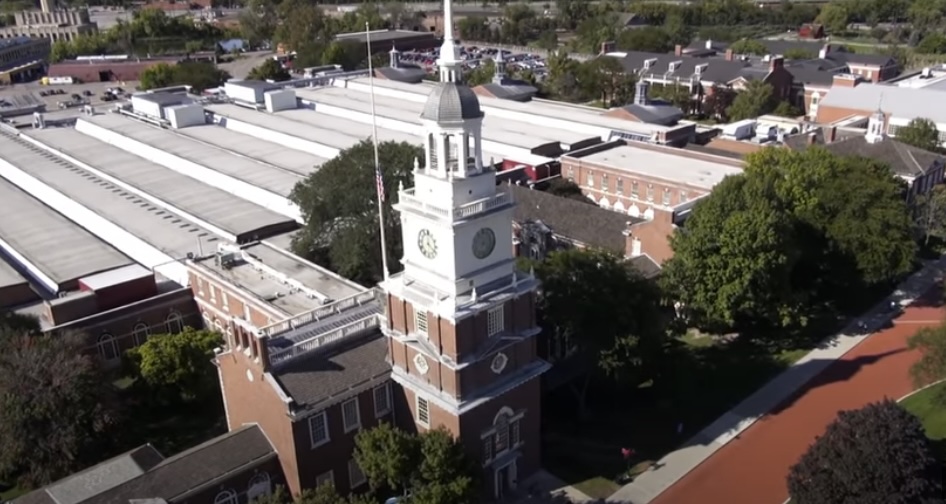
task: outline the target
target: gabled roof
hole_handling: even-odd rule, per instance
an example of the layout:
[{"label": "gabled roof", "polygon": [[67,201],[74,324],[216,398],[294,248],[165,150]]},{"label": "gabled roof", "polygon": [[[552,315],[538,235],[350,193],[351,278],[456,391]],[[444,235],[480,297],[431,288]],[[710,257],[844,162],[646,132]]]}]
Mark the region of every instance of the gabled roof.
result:
[{"label": "gabled roof", "polygon": [[527,101],[536,95],[538,91],[537,88],[523,81],[519,81],[508,79],[501,84],[493,82],[486,83],[479,86],[473,90],[483,89],[490,95],[497,98],[518,101]]},{"label": "gabled roof", "polygon": [[918,89],[885,85],[864,83],[853,87],[835,87],[821,100],[820,107],[835,107],[856,110],[862,110],[871,113],[881,104],[885,113],[891,117],[903,119],[926,118],[938,124],[946,124],[946,107],[930,105],[942,103],[946,95],[943,91],[932,89]]},{"label": "gabled roof", "polygon": [[512,184],[500,186],[502,190],[510,192],[517,203],[514,216],[516,222],[540,222],[549,228],[555,234],[589,247],[604,249],[623,256],[626,249],[626,238],[623,234],[629,223],[643,222],[643,219],[636,218],[620,213],[600,208],[596,205],[558,196],[539,190]]},{"label": "gabled roof", "polygon": [[914,178],[925,174],[934,164],[943,162],[943,156],[888,138],[875,143],[868,142],[864,136],[857,136],[825,145],[826,149],[837,155],[846,156],[861,156],[887,164],[897,176]]},{"label": "gabled roof", "polygon": [[644,105],[631,104],[620,107],[642,122],[651,124],[670,125],[675,124],[684,117],[683,111],[677,107],[671,105],[659,104],[652,104]]},{"label": "gabled roof", "polygon": [[[696,67],[700,65],[707,65],[699,76],[699,80],[720,83],[726,83],[746,74],[748,63],[741,61],[727,61],[723,59],[709,59],[669,54],[630,51],[620,60],[622,65],[628,73],[665,76],[669,79],[688,79],[697,77]],[[651,59],[657,60],[649,69],[644,70],[645,62]],[[669,71],[669,65],[675,62],[681,63],[673,72]]]}]

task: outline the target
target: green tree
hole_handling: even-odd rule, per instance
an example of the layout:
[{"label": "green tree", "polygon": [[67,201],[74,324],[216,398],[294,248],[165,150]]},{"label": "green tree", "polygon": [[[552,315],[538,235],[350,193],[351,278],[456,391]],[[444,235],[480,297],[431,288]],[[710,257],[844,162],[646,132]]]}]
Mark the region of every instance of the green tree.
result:
[{"label": "green tree", "polygon": [[160,63],[147,69],[140,74],[140,87],[145,90],[178,85],[190,85],[194,92],[200,92],[206,89],[219,86],[231,77],[228,73],[218,69],[211,63],[206,62],[184,61],[174,65],[169,65],[165,63]]},{"label": "green tree", "polygon": [[767,47],[763,43],[756,40],[744,38],[733,43],[729,47],[733,52],[735,54],[748,54],[762,56],[767,55],[769,52]]},{"label": "green tree", "polygon": [[635,383],[654,376],[664,343],[665,333],[662,313],[658,304],[661,297],[654,283],[641,277],[628,263],[606,252],[590,249],[571,249],[555,252],[537,265],[535,271],[542,284],[542,292],[538,304],[543,326],[558,348],[568,349],[568,354],[584,364],[584,380],[573,386],[581,414],[585,415],[585,398],[592,373],[596,369],[613,378]]},{"label": "green tree", "polygon": [[574,30],[579,24],[587,19],[591,16],[591,3],[584,0],[556,0],[557,23],[561,27],[570,30]]},{"label": "green tree", "polygon": [[942,502],[943,483],[940,463],[919,419],[891,400],[886,400],[857,410],[842,411],[835,420],[791,469],[787,482],[792,501],[801,504],[929,504]]},{"label": "green tree", "polygon": [[584,195],[580,187],[575,182],[560,178],[556,178],[551,181],[547,190],[548,193],[556,196],[568,198],[592,205],[597,206],[596,204]]},{"label": "green tree", "polygon": [[475,462],[467,456],[462,444],[444,429],[434,429],[418,435],[403,432],[383,422],[376,428],[360,432],[356,435],[354,458],[366,476],[372,489],[393,492],[407,496],[405,502],[411,504],[475,504],[478,499],[478,481],[475,476],[480,472]]},{"label": "green tree", "polygon": [[559,46],[558,34],[553,30],[544,30],[539,36],[535,43],[536,47],[549,51],[557,50]]},{"label": "green tree", "polygon": [[915,49],[917,53],[924,54],[941,54],[946,53],[946,35],[935,32],[925,35]]},{"label": "green tree", "polygon": [[786,101],[779,101],[777,105],[770,113],[777,116],[786,117],[797,117],[803,115],[803,112],[796,107],[792,105]]},{"label": "green tree", "polygon": [[272,41],[279,21],[276,2],[272,0],[247,0],[244,8],[238,16],[241,34],[251,47],[259,47],[265,42]]},{"label": "green tree", "polygon": [[660,53],[668,52],[673,50],[674,44],[669,33],[661,27],[650,26],[646,26],[635,29],[622,31],[619,35],[616,41],[616,47],[623,51],[638,51]]},{"label": "green tree", "polygon": [[332,41],[326,48],[322,55],[322,64],[336,64],[340,65],[346,70],[353,70],[357,68],[361,62],[367,61],[367,57],[362,44],[351,42],[344,42]]},{"label": "green tree", "polygon": [[[911,350],[916,350],[920,352],[921,358],[911,366],[911,376],[917,388],[922,387],[946,378],[946,323],[941,325],[921,329],[908,339],[908,345]],[[939,400],[946,403],[946,397],[940,397]]]},{"label": "green tree", "polygon": [[[376,204],[376,191],[374,149],[371,140],[364,140],[339,154],[295,186],[289,198],[300,207],[306,223],[294,237],[292,246],[295,253],[308,258],[346,277],[370,286],[382,278],[382,273]],[[389,268],[399,270],[399,259],[402,255],[399,218],[390,207],[399,183],[411,187],[414,160],[424,163],[424,153],[421,147],[407,143],[381,142],[378,147],[387,198],[383,204]]]},{"label": "green tree", "polygon": [[[278,43],[282,43],[291,50],[298,51],[310,44],[317,44],[324,47],[330,42],[334,34],[329,31],[328,21],[324,13],[318,5],[301,0],[285,0],[278,4],[277,10],[279,22],[275,29],[273,39]],[[364,23],[357,29],[364,31]]]},{"label": "green tree", "polygon": [[941,185],[937,185],[927,192],[916,197],[916,203],[914,209],[915,215],[915,219],[919,234],[924,238],[924,243],[929,244],[930,237],[935,237],[941,239],[946,239],[946,186]]},{"label": "green tree", "polygon": [[817,22],[821,23],[830,34],[839,34],[845,32],[850,21],[850,14],[846,5],[838,2],[833,2],[822,7],[821,11],[817,18]]},{"label": "green tree", "polygon": [[737,93],[731,105],[727,110],[727,114],[730,120],[737,121],[745,119],[754,118],[772,111],[776,105],[773,93],[773,89],[771,85],[759,80],[755,80],[749,82],[745,89]]},{"label": "green tree", "polygon": [[941,143],[938,130],[934,122],[926,118],[913,118],[907,126],[900,128],[897,132],[896,139],[904,143],[932,152],[939,152]]},{"label": "green tree", "polygon": [[465,77],[466,82],[468,85],[473,87],[491,82],[495,74],[495,62],[491,59],[486,59],[481,61],[481,64],[468,73]]},{"label": "green tree", "polygon": [[20,334],[0,338],[0,455],[0,475],[18,478],[21,485],[28,488],[44,485],[100,460],[102,451],[107,445],[108,434],[119,420],[109,380],[101,373],[99,364],[86,351],[87,342],[83,336],[71,334],[62,336]]},{"label": "green tree", "polygon": [[56,63],[64,60],[76,58],[76,56],[73,45],[67,41],[59,40],[52,44],[49,58],[51,63]]},{"label": "green tree", "polygon": [[270,80],[278,82],[288,80],[292,77],[287,70],[278,62],[270,57],[258,66],[251,69],[248,75],[248,79],[261,80]]},{"label": "green tree", "polygon": [[199,400],[211,398],[218,386],[216,369],[211,362],[214,356],[214,349],[223,342],[220,334],[214,331],[193,329],[187,326],[181,333],[151,336],[144,344],[127,351],[127,364],[133,376],[159,395],[172,401],[181,400]]},{"label": "green tree", "polygon": [[731,88],[714,85],[705,96],[703,100],[703,109],[702,111],[704,115],[719,121],[724,121],[728,120],[727,112],[735,100],[736,94]]},{"label": "green tree", "polygon": [[785,59],[790,60],[804,60],[816,58],[817,54],[802,48],[789,48],[783,55]]}]

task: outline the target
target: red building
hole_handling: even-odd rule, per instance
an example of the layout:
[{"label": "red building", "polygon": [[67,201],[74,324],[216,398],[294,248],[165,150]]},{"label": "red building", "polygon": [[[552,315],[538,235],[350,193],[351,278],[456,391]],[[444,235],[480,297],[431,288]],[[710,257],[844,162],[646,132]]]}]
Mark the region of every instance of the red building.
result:
[{"label": "red building", "polygon": [[140,76],[143,71],[158,64],[164,64],[173,65],[177,63],[177,58],[164,58],[162,59],[134,60],[111,60],[107,59],[71,60],[50,64],[48,71],[48,77],[71,77],[78,82],[119,82],[140,80]]}]

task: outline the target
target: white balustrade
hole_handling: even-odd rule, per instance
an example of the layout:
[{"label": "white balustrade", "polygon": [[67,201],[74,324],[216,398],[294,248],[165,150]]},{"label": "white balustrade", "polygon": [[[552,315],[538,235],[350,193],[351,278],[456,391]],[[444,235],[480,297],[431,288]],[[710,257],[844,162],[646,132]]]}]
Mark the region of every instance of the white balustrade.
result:
[{"label": "white balustrade", "polygon": [[291,347],[270,354],[269,359],[271,365],[276,365],[325,345],[342,339],[354,334],[379,327],[380,323],[380,318],[378,314],[373,314],[346,325],[337,328],[331,331],[324,333],[318,335],[295,344]]}]

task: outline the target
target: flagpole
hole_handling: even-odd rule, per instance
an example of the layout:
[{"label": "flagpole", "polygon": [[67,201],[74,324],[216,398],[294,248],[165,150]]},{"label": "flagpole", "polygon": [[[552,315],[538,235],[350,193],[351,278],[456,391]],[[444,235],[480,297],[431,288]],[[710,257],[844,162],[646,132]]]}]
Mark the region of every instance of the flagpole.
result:
[{"label": "flagpole", "polygon": [[383,278],[386,282],[389,277],[386,242],[385,224],[383,210],[383,202],[384,198],[382,174],[380,165],[375,101],[373,67],[372,58],[373,54],[371,49],[370,34],[370,27],[368,22],[366,22],[366,42],[368,59],[369,79],[371,109],[372,127],[372,140],[374,151],[374,157],[376,176],[378,213],[382,260]]}]

